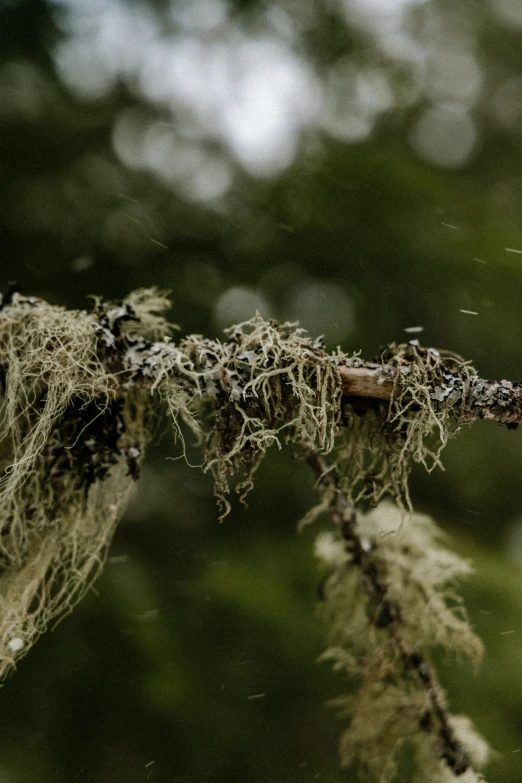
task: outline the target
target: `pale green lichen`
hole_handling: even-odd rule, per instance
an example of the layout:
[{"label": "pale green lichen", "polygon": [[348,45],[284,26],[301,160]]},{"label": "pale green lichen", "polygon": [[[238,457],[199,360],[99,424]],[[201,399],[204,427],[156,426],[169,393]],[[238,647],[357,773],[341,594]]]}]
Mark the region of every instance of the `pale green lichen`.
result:
[{"label": "pale green lichen", "polygon": [[171,305],[168,292],[159,290],[155,288],[145,288],[136,290],[123,299],[121,306],[129,311],[134,315],[134,319],[130,319],[125,322],[125,332],[130,335],[144,337],[149,340],[157,341],[171,335],[174,330],[178,330],[179,326],[171,323],[166,320],[164,313],[170,309]]},{"label": "pale green lichen", "polygon": [[491,759],[492,753],[490,746],[481,734],[477,731],[472,722],[467,716],[461,715],[449,716],[449,722],[458,739],[466,749],[473,765],[456,778],[453,772],[444,761],[438,758],[434,747],[433,739],[428,734],[418,735],[415,744],[415,773],[411,783],[455,783],[456,779],[460,783],[485,783],[485,779],[478,770],[483,769]]},{"label": "pale green lichen", "polygon": [[[74,400],[82,404],[96,400],[101,411],[115,395],[116,381],[99,359],[93,317],[84,312],[68,311],[60,307],[55,307],[37,299],[25,298],[15,295],[13,303],[2,309],[0,320],[0,361],[5,370],[5,380],[0,418],[0,431],[4,434],[3,448],[7,453],[0,479],[0,510],[9,508],[19,487],[33,471],[35,462],[46,446],[52,429]],[[16,557],[16,549],[10,552],[3,539],[0,546],[9,557]],[[18,535],[23,536],[24,530],[19,526]]]},{"label": "pale green lichen", "polygon": [[[366,781],[395,781],[398,758],[405,739],[411,740],[421,756],[430,745],[429,762],[423,762],[421,779],[426,783],[438,783],[456,779],[454,774],[433,746],[434,738],[422,725],[432,708],[429,691],[422,687],[405,665],[404,650],[411,650],[424,654],[437,647],[468,656],[476,663],[482,655],[482,644],[471,629],[455,586],[456,581],[470,573],[470,565],[445,547],[444,537],[428,516],[413,514],[407,525],[401,524],[400,510],[385,502],[370,514],[359,515],[354,533],[371,563],[373,578],[383,589],[382,600],[388,606],[388,621],[384,625],[379,622],[379,606],[368,605],[368,572],[355,563],[342,537],[327,533],[321,534],[316,543],[316,553],[329,569],[324,586],[320,612],[327,626],[330,645],[321,658],[332,662],[335,670],[346,673],[356,691],[336,700],[334,704],[349,723],[340,741],[340,754],[343,766],[353,769]],[[467,721],[450,716],[456,736],[479,768],[488,757],[487,746]]]},{"label": "pale green lichen", "polygon": [[[0,678],[12,667],[50,623],[71,609],[99,572],[121,509],[137,471],[152,426],[149,412],[161,398],[171,417],[176,435],[181,436],[185,424],[205,443],[204,467],[212,473],[223,517],[230,508],[228,497],[232,485],[244,500],[266,449],[285,443],[334,455],[335,465],[342,470],[341,487],[355,501],[375,503],[389,493],[404,507],[409,507],[408,478],[412,460],[433,468],[451,432],[453,413],[466,409],[472,369],[457,357],[412,345],[393,347],[382,356],[383,372],[395,380],[391,402],[364,413],[348,405],[343,409],[339,366],[354,361],[339,351],[333,355],[295,326],[255,317],[226,331],[224,342],[191,335],[174,344],[164,313],[170,304],[164,293],[143,288],[115,305],[96,299],[93,313],[67,311],[18,294],[0,310]],[[395,781],[399,752],[408,736],[422,758],[430,741],[421,721],[430,708],[428,695],[408,674],[388,629],[371,617],[365,571],[353,563],[345,542],[322,536],[317,549],[332,570],[326,580],[323,613],[329,625],[330,647],[324,655],[361,685],[359,693],[337,701],[351,722],[340,743],[344,766],[355,765],[370,780]],[[414,515],[409,525],[401,527],[400,510],[384,507],[359,519],[357,532],[363,552],[371,553],[372,570],[393,613],[386,622],[400,627],[402,643],[419,650],[439,646],[480,658],[481,646],[469,626],[452,581],[469,572],[469,566],[445,548],[440,534],[428,518]],[[453,731],[483,764],[487,747],[466,723],[455,717]],[[425,762],[432,783],[449,780],[439,754],[433,752]],[[332,485],[307,520],[329,510],[338,487]],[[348,425],[340,438],[340,423]]]},{"label": "pale green lichen", "polygon": [[132,482],[129,472],[129,454],[140,453],[146,435],[143,423],[143,407],[139,393],[130,393],[124,401],[118,398],[119,379],[100,358],[99,325],[96,315],[51,306],[40,300],[17,295],[0,312],[0,678],[7,672],[51,622],[70,610],[83,594],[100,569],[122,505]]},{"label": "pale green lichen", "polygon": [[67,612],[85,591],[101,565],[121,506],[151,430],[146,411],[154,407],[154,394],[164,401],[179,435],[181,419],[200,435],[207,425],[205,465],[213,474],[224,514],[230,508],[226,498],[232,476],[243,473],[236,487],[244,498],[260,460],[270,445],[307,437],[325,452],[333,448],[340,416],[341,384],[336,364],[349,359],[340,354],[331,356],[293,325],[255,318],[228,330],[226,342],[207,340],[197,335],[186,337],[176,346],[170,339],[171,328],[163,314],[170,301],[155,289],[140,289],[118,304],[95,300],[93,312],[63,310],[37,299],[17,295],[0,309],[1,430],[0,453],[0,678],[52,620]]},{"label": "pale green lichen", "polygon": [[401,608],[401,635],[417,648],[440,646],[449,651],[462,652],[478,664],[482,655],[482,643],[472,631],[461,599],[455,587],[457,582],[472,573],[470,563],[448,548],[448,539],[428,515],[414,513],[406,526],[402,525],[400,511],[389,503],[384,503],[369,514],[361,515],[358,532],[372,549],[372,559],[378,569],[380,582],[386,589],[387,600]]},{"label": "pale green lichen", "polygon": [[342,487],[353,503],[368,503],[375,507],[385,496],[391,496],[402,509],[413,510],[408,487],[412,463],[420,463],[430,472],[437,466],[441,467],[440,455],[447,442],[460,429],[459,414],[468,409],[470,402],[470,388],[477,371],[455,354],[422,347],[413,342],[403,345],[392,345],[381,354],[382,376],[394,382],[390,403],[380,402],[364,411],[357,410],[351,405],[346,405],[343,442],[339,449],[339,467],[343,478]]},{"label": "pale green lichen", "polygon": [[226,342],[212,341],[195,334],[185,338],[177,346],[167,343],[153,347],[147,364],[154,379],[152,389],[160,392],[179,432],[178,421],[179,417],[196,433],[201,431],[201,421],[207,422],[206,431],[205,468],[213,473],[217,496],[225,516],[231,507],[227,497],[233,477],[242,476],[235,488],[243,500],[251,488],[253,476],[266,450],[273,445],[280,447],[282,442],[300,442],[303,436],[327,453],[334,448],[340,422],[342,386],[337,367],[351,360],[340,352],[332,356],[324,351],[319,340],[315,342],[293,324],[268,321],[257,315],[250,320],[226,330]]}]

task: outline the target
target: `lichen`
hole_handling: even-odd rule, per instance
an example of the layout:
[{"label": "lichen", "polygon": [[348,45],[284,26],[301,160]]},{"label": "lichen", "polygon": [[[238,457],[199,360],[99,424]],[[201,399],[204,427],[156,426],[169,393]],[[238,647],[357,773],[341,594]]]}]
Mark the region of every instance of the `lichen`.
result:
[{"label": "lichen", "polygon": [[120,509],[136,471],[146,435],[143,423],[144,409],[139,391],[121,398],[117,376],[109,367],[110,359],[99,340],[98,321],[94,314],[64,310],[36,299],[16,296],[0,312],[0,678],[8,671],[52,621],[66,613],[84,593],[101,567]]},{"label": "lichen", "polygon": [[[401,526],[400,508],[410,507],[408,478],[412,460],[431,468],[440,463],[440,452],[468,407],[474,370],[458,357],[411,344],[392,347],[382,354],[383,375],[394,381],[391,402],[365,411],[343,403],[339,366],[355,361],[338,350],[333,355],[294,324],[263,320],[260,315],[227,330],[224,342],[192,334],[175,343],[164,314],[170,303],[164,292],[143,288],[117,304],[95,299],[92,312],[72,312],[15,294],[0,310],[0,679],[9,671],[51,622],[60,619],[81,598],[100,569],[122,507],[138,471],[159,401],[168,409],[175,436],[183,439],[187,425],[205,446],[202,466],[212,473],[223,519],[230,509],[229,493],[233,487],[244,502],[262,457],[270,446],[289,443],[297,454],[314,451],[323,498],[304,521],[331,511],[344,538],[322,537],[317,549],[331,569],[324,583],[323,613],[329,624],[330,646],[324,655],[361,686],[359,692],[336,702],[351,722],[340,743],[344,766],[355,765],[368,780],[395,781],[405,736],[413,742],[420,759],[434,736],[425,730],[434,710],[429,688],[419,686],[421,664],[416,651],[439,646],[479,659],[482,646],[471,630],[452,581],[470,572],[467,564],[443,546],[442,536],[428,518],[414,515],[409,525]],[[442,693],[437,696],[438,719],[448,735],[463,735],[485,757],[485,747],[469,725],[455,717],[453,729],[447,722]],[[396,499],[400,509],[385,506],[358,520],[347,500],[375,503],[388,493]],[[440,751],[429,755],[430,783],[445,783],[447,770]],[[330,480],[324,482],[323,454],[333,452]],[[467,756],[451,759],[454,769],[470,770]],[[446,745],[444,752],[460,754],[460,740]]]},{"label": "lichen", "polygon": [[[242,501],[251,487],[254,473],[268,446],[306,437],[324,452],[334,448],[341,411],[341,384],[336,365],[350,360],[339,352],[332,356],[294,325],[263,320],[259,315],[228,330],[225,342],[211,341],[194,334],[174,345],[164,313],[170,301],[155,289],[141,289],[116,304],[95,299],[92,312],[69,311],[17,294],[0,309],[0,415],[2,438],[0,444],[0,677],[24,654],[49,622],[67,612],[91,583],[102,562],[124,497],[137,473],[152,423],[146,412],[157,408],[157,399],[163,400],[173,421],[175,433],[182,437],[182,421],[206,442],[204,467],[212,472],[223,515],[231,508],[226,497],[234,480]],[[20,640],[19,649],[13,649],[12,639]]]},{"label": "lichen", "polygon": [[339,464],[343,479],[343,489],[354,504],[363,503],[375,506],[386,496],[392,497],[401,509],[412,510],[409,488],[409,477],[413,463],[421,463],[429,473],[437,466],[441,467],[440,455],[449,438],[457,433],[461,425],[460,414],[469,408],[472,380],[476,375],[474,368],[460,357],[452,353],[419,346],[416,340],[407,344],[390,346],[381,354],[382,376],[394,382],[390,403],[380,402],[364,411],[347,404],[344,413],[346,426],[343,433],[343,442],[339,449]]},{"label": "lichen", "polygon": [[[0,431],[7,436],[8,461],[0,478],[0,509],[7,509],[19,487],[32,472],[37,458],[43,452],[53,428],[74,400],[82,404],[96,400],[101,411],[115,398],[117,382],[98,358],[96,337],[93,317],[84,312],[67,311],[60,307],[54,307],[40,300],[15,296],[13,303],[3,308],[0,315],[0,363],[3,379],[3,397],[0,415]],[[5,543],[0,541],[0,548],[6,550]]]},{"label": "lichen", "polygon": [[333,450],[339,429],[342,388],[337,366],[352,361],[339,351],[332,356],[325,352],[320,341],[314,341],[294,324],[265,320],[258,314],[252,319],[226,330],[227,341],[212,341],[193,334],[176,345],[165,343],[153,346],[145,363],[153,379],[152,390],[157,390],[166,403],[178,433],[180,417],[196,434],[206,430],[204,464],[213,476],[223,518],[231,508],[227,497],[235,477],[242,476],[234,487],[243,501],[252,486],[253,477],[262,457],[270,446],[307,438],[325,453]]},{"label": "lichen", "polygon": [[[358,568],[340,535],[321,533],[316,545],[316,553],[328,569],[324,584],[320,613],[327,626],[330,645],[321,658],[332,662],[335,670],[346,673],[355,691],[332,702],[349,723],[340,740],[340,754],[343,766],[357,770],[365,781],[395,780],[397,757],[405,739],[412,741],[418,752],[427,756],[433,772],[422,777],[426,783],[440,783],[454,779],[433,743],[438,731],[427,732],[430,722],[439,719],[432,713],[431,692],[422,686],[405,663],[405,649],[426,655],[438,647],[458,655],[467,655],[476,664],[482,655],[482,644],[471,629],[455,586],[457,580],[470,573],[469,564],[447,548],[443,536],[428,516],[413,514],[407,525],[402,525],[400,510],[386,502],[370,513],[358,516],[355,533],[371,561],[374,577],[383,588],[382,600],[388,607],[388,623],[380,623],[379,607],[369,603],[364,569]],[[487,759],[487,746],[468,722],[450,716],[457,737],[480,768]]]},{"label": "lichen", "polygon": [[[481,773],[476,771],[483,769],[492,757],[492,750],[484,738],[477,730],[470,719],[463,715],[450,716],[450,723],[452,728],[459,740],[466,748],[473,766],[457,777],[458,783],[485,783],[485,779]],[[456,778],[452,770],[434,753],[433,740],[427,733],[423,735],[418,735],[415,744],[415,764],[416,772],[411,783],[455,783]]]}]

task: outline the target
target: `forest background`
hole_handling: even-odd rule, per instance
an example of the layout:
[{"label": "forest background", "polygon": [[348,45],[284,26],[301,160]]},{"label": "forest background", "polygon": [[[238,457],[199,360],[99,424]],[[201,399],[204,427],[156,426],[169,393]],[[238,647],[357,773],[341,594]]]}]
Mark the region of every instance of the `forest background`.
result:
[{"label": "forest background", "polygon": [[[219,336],[223,328],[254,314],[299,321],[311,334],[371,360],[387,342],[417,338],[426,345],[450,349],[471,360],[482,378],[522,380],[522,7],[517,0],[425,0],[320,0],[311,3],[207,0],[132,2],[120,0],[1,0],[0,5],[0,284],[16,279],[24,291],[70,307],[85,307],[87,293],[119,298],[137,287],[156,285],[172,292],[171,318],[186,332]],[[210,478],[180,459],[181,451],[160,429],[95,591],[52,633],[45,635],[0,692],[0,783],[156,781],[282,783],[349,779],[337,768],[338,719],[323,703],[347,689],[343,678],[316,661],[325,646],[323,626],[314,615],[319,577],[312,553],[317,528],[296,536],[296,523],[314,500],[313,477],[285,451],[267,456],[246,510],[238,507],[220,526]],[[467,665],[441,659],[439,673],[451,696],[451,711],[467,713],[497,751],[487,778],[503,783],[522,779],[522,435],[480,421],[462,431],[443,453],[446,472],[415,469],[411,494],[416,511],[427,511],[451,533],[457,551],[475,562],[475,574],[463,588],[472,624],[486,644],[485,660],[476,676]]]}]

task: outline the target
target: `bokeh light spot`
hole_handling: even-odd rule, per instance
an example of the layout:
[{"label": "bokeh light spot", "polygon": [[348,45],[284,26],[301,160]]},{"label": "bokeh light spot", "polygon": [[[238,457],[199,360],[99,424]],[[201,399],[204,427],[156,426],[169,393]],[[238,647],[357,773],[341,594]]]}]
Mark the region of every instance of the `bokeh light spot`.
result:
[{"label": "bokeh light spot", "polygon": [[323,333],[329,343],[343,340],[352,331],[354,323],[354,314],[352,304],[348,296],[340,286],[330,282],[324,281],[308,280],[296,286],[290,294],[285,314],[291,321],[296,321],[314,337]]},{"label": "bokeh light spot", "polygon": [[468,113],[460,108],[456,108],[441,106],[433,106],[425,111],[418,120],[410,135],[410,141],[414,150],[423,158],[433,164],[448,169],[454,169],[463,166],[469,159],[476,143],[476,133],[474,121]]},{"label": "bokeh light spot", "polygon": [[273,310],[272,306],[262,294],[253,288],[242,286],[235,286],[226,290],[218,299],[214,308],[214,319],[217,325],[221,328],[225,328],[232,325],[249,319],[253,317],[257,311],[266,318],[273,316]]}]

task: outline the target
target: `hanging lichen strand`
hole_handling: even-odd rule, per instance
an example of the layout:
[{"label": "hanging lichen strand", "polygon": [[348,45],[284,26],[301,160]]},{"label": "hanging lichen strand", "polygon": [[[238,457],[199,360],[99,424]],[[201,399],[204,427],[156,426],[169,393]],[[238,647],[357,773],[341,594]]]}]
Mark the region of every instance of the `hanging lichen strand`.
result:
[{"label": "hanging lichen strand", "polygon": [[175,346],[168,342],[158,343],[146,348],[143,344],[136,345],[127,356],[130,365],[150,378],[152,391],[157,390],[165,401],[179,434],[178,418],[183,419],[196,434],[202,426],[206,429],[205,467],[212,472],[223,518],[229,511],[230,481],[239,474],[241,478],[234,488],[243,501],[252,486],[253,475],[268,446],[299,440],[304,434],[322,450],[329,452],[334,448],[341,414],[341,382],[337,368],[340,363],[348,364],[351,360],[339,351],[333,357],[323,350],[320,340],[313,341],[294,325],[266,321],[258,315],[248,321],[226,330],[227,342],[212,341],[196,336],[189,336]]},{"label": "hanging lichen strand", "polygon": [[342,488],[355,505],[366,500],[374,507],[387,495],[392,497],[402,509],[413,510],[407,484],[412,462],[420,462],[429,472],[440,465],[440,455],[449,438],[457,432],[473,401],[471,390],[476,371],[460,357],[449,352],[420,347],[416,340],[404,345],[391,345],[381,355],[380,380],[391,386],[388,400],[376,402],[371,408],[364,411],[353,401],[345,407],[346,426],[337,460],[342,480]]},{"label": "hanging lichen strand", "polygon": [[[397,749],[405,735],[427,740],[417,742],[418,753],[429,753],[432,761],[427,783],[454,779],[477,779],[471,766],[472,750],[465,747],[462,723],[446,714],[443,695],[426,657],[430,647],[441,645],[478,655],[479,643],[459,611],[446,608],[447,582],[468,568],[440,547],[435,530],[415,516],[395,534],[382,537],[378,514],[343,527],[339,509],[353,509],[349,502],[376,503],[389,494],[401,508],[409,507],[408,477],[412,459],[430,468],[439,463],[440,451],[461,420],[487,414],[513,423],[508,409],[519,389],[490,384],[485,398],[472,369],[461,358],[415,345],[392,346],[370,370],[357,358],[325,351],[321,340],[313,340],[295,325],[266,321],[260,316],[227,330],[224,342],[193,335],[174,342],[163,314],[170,302],[154,289],[138,291],[115,305],[96,298],[91,312],[71,312],[16,294],[0,305],[0,677],[4,676],[53,620],[59,619],[82,596],[100,570],[123,503],[137,474],[152,423],[161,401],[172,419],[175,435],[181,438],[183,422],[204,442],[204,467],[212,473],[222,518],[229,512],[231,487],[244,502],[261,459],[270,445],[294,444],[294,453],[305,451],[317,474],[322,503],[307,516],[307,522],[324,512],[335,521],[340,532],[335,567],[324,588],[333,644],[329,656],[363,683],[360,700],[350,703],[350,726],[340,746],[343,762],[360,764],[368,780],[392,780]],[[373,724],[363,716],[378,710],[391,747],[381,746],[379,760],[369,763]],[[365,390],[346,394],[347,384],[358,386],[361,369],[374,378],[375,400]],[[320,460],[331,452],[329,467]]]},{"label": "hanging lichen strand", "polygon": [[321,660],[333,661],[334,669],[347,674],[352,683],[352,692],[332,702],[349,724],[340,741],[341,764],[357,775],[357,779],[385,783],[404,780],[404,749],[417,760],[415,783],[447,783],[455,778],[471,783],[481,780],[475,771],[488,761],[489,747],[465,716],[452,716],[447,710],[445,695],[437,680],[436,672],[429,660],[429,651],[437,646],[450,653],[468,655],[477,665],[482,655],[482,644],[470,628],[462,602],[455,590],[455,581],[470,573],[470,565],[447,548],[445,538],[428,516],[414,514],[404,526],[399,510],[387,501],[367,515],[357,514],[339,488],[340,483],[335,465],[328,465],[316,451],[304,444],[305,457],[318,477],[316,487],[323,500],[322,510],[335,524],[336,533],[323,533],[316,539],[316,553],[326,570],[322,584],[320,612],[328,628],[330,645]]},{"label": "hanging lichen strand", "polygon": [[[79,600],[99,570],[114,529],[119,510],[136,472],[146,434],[143,424],[145,396],[136,388],[122,395],[116,331],[102,325],[111,319],[110,308],[96,313],[69,312],[36,299],[16,296],[0,310],[1,439],[0,444],[0,678],[8,671],[52,621],[67,612]],[[105,346],[98,337],[101,328],[111,338]]]}]

